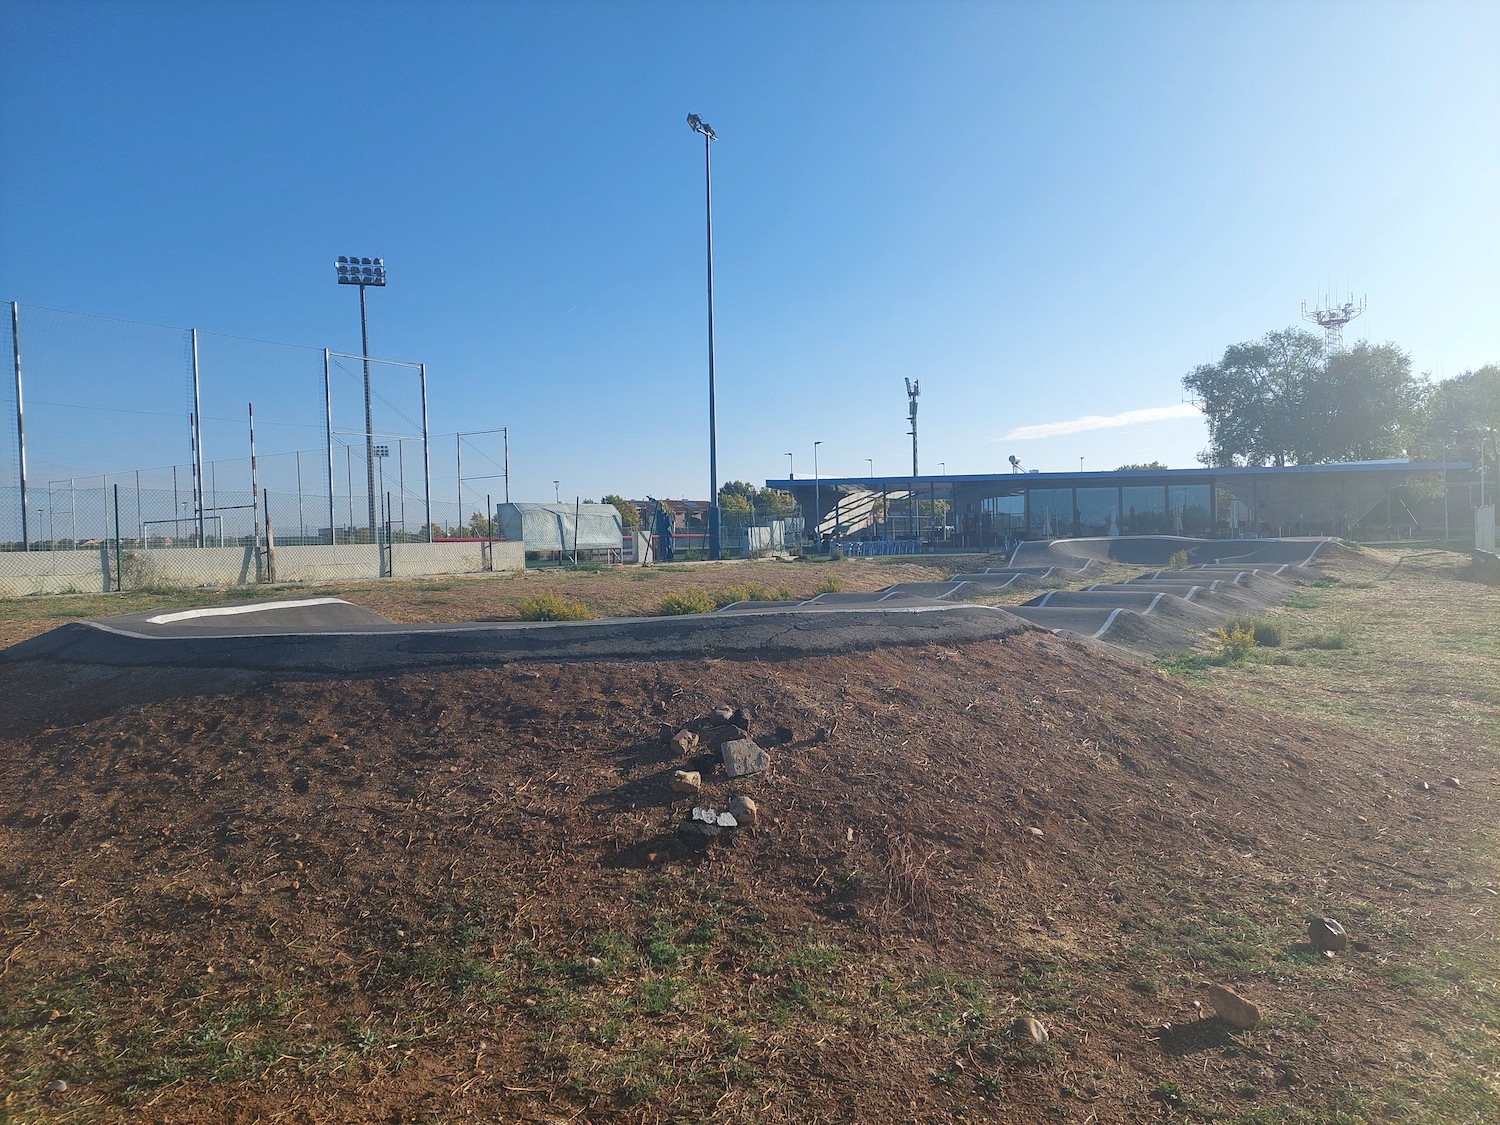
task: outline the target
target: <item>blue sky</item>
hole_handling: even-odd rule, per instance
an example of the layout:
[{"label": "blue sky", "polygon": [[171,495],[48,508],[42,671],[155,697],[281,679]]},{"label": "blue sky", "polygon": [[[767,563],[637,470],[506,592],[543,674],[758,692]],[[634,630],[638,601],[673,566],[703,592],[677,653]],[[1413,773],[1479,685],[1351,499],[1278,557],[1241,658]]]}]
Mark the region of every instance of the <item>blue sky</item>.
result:
[{"label": "blue sky", "polygon": [[[334,285],[333,257],[349,252],[384,256],[391,286],[370,293],[372,354],[428,363],[434,433],[509,425],[516,499],[609,493],[707,494],[702,148],[683,120],[691,109],[713,123],[721,480],[810,470],[816,440],[823,475],[901,471],[910,464],[903,377],[921,378],[923,470],[1001,471],[1010,453],[1043,470],[1157,459],[1186,467],[1205,442],[1200,419],[1180,416],[1180,376],[1233,342],[1296,322],[1300,302],[1351,289],[1370,303],[1351,335],[1398,342],[1435,377],[1500,359],[1500,136],[1500,7],[1493,4],[391,4],[0,3],[0,298],[37,306],[353,352],[359,348],[356,294]],[[185,462],[180,346],[109,322],[37,318],[26,386],[33,478]],[[204,370],[209,455],[241,455],[243,401],[256,399],[261,454],[321,445],[321,352],[282,349],[263,364],[219,358]],[[1121,415],[1131,423],[1049,435],[1048,424]]]}]

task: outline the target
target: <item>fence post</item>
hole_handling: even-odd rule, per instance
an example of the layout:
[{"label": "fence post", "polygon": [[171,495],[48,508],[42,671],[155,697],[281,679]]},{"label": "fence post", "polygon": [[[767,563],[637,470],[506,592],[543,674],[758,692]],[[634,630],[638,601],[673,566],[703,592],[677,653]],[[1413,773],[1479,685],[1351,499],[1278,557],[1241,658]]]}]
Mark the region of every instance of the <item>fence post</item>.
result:
[{"label": "fence post", "polygon": [[119,593],[123,588],[123,576],[120,531],[119,486],[117,482],[113,487],[115,534],[115,567],[116,571],[115,590]]}]

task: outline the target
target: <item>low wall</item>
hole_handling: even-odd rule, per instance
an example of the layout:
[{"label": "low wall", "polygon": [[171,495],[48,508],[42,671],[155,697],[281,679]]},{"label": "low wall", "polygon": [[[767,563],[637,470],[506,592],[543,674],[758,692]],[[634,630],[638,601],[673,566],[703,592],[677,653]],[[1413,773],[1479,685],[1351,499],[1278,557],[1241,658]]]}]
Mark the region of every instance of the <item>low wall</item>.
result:
[{"label": "low wall", "polygon": [[[127,589],[154,586],[243,586],[257,582],[256,549],[244,546],[219,548],[125,549],[120,560],[122,586]],[[41,552],[0,552],[0,596],[14,597],[41,594],[109,592],[116,586],[116,561],[112,551],[104,547],[85,550]],[[391,550],[395,578],[524,570],[525,556],[522,543],[397,543]],[[380,559],[376,546],[368,545],[290,546],[276,548],[276,579],[280,582],[319,582],[379,579]],[[492,557],[491,565],[486,567],[486,553]]]},{"label": "low wall", "polygon": [[0,552],[0,596],[13,597],[41,594],[105,592],[108,588],[104,576],[104,548],[41,552]]}]

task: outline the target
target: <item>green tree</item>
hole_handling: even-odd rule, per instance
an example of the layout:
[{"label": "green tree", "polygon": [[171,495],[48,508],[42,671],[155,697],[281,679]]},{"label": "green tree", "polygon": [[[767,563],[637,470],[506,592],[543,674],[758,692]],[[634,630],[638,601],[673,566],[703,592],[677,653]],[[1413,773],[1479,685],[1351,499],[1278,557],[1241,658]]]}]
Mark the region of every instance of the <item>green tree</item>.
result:
[{"label": "green tree", "polygon": [[1198,458],[1206,465],[1286,465],[1369,459],[1401,455],[1409,441],[1422,403],[1422,384],[1413,377],[1409,356],[1394,345],[1357,344],[1352,350],[1324,357],[1321,340],[1314,333],[1294,328],[1269,333],[1260,340],[1231,345],[1218,363],[1197,366],[1182,382],[1196,397],[1209,425],[1210,445]]},{"label": "green tree", "polygon": [[[1451,456],[1477,459],[1481,443],[1489,440],[1489,435],[1500,434],[1500,365],[1491,364],[1440,382],[1432,387],[1425,400],[1418,445],[1425,456],[1442,457],[1446,450]],[[1494,452],[1487,449],[1486,458],[1492,457]]]},{"label": "green tree", "polygon": [[478,538],[489,538],[494,534],[493,521],[485,517],[482,513],[475,511],[472,515],[465,532],[469,537]]},{"label": "green tree", "polygon": [[622,528],[628,530],[641,526],[641,518],[638,509],[624,498],[616,494],[605,494],[602,499],[602,503],[613,505],[620,512],[621,524]]},{"label": "green tree", "polygon": [[753,485],[743,481],[730,481],[719,488],[718,503],[721,510],[724,514],[749,515],[753,513],[757,491]]},{"label": "green tree", "polygon": [[1169,468],[1166,464],[1157,460],[1154,460],[1148,463],[1131,463],[1118,466],[1117,471],[1146,470],[1161,470]]}]

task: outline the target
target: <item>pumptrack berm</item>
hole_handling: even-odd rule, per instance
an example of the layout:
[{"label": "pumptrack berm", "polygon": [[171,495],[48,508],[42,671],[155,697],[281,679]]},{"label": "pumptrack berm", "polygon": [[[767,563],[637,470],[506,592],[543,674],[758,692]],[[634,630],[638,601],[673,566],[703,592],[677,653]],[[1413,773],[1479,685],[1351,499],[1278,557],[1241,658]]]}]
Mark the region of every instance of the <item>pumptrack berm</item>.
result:
[{"label": "pumptrack berm", "polygon": [[[1234,615],[1281,601],[1297,582],[1315,576],[1305,568],[1333,540],[1307,539],[1207,541],[1164,536],[1023,543],[1004,566],[932,582],[897,584],[872,593],[828,594],[797,602],[743,602],[709,614],[549,623],[398,624],[337,597],[305,596],[176,611],[151,611],[65,625],[0,652],[2,662],[49,661],[62,664],[351,675],[506,663],[680,659],[715,655],[771,657],[845,652],[888,645],[953,644],[1000,638],[1030,628],[1160,650]],[[1089,585],[1081,590],[1048,590],[1021,606],[995,607],[966,602],[1012,586],[1062,578],[1076,584],[1107,562],[1150,568],[1126,582]],[[1189,556],[1188,568],[1162,569],[1181,550]]]}]

